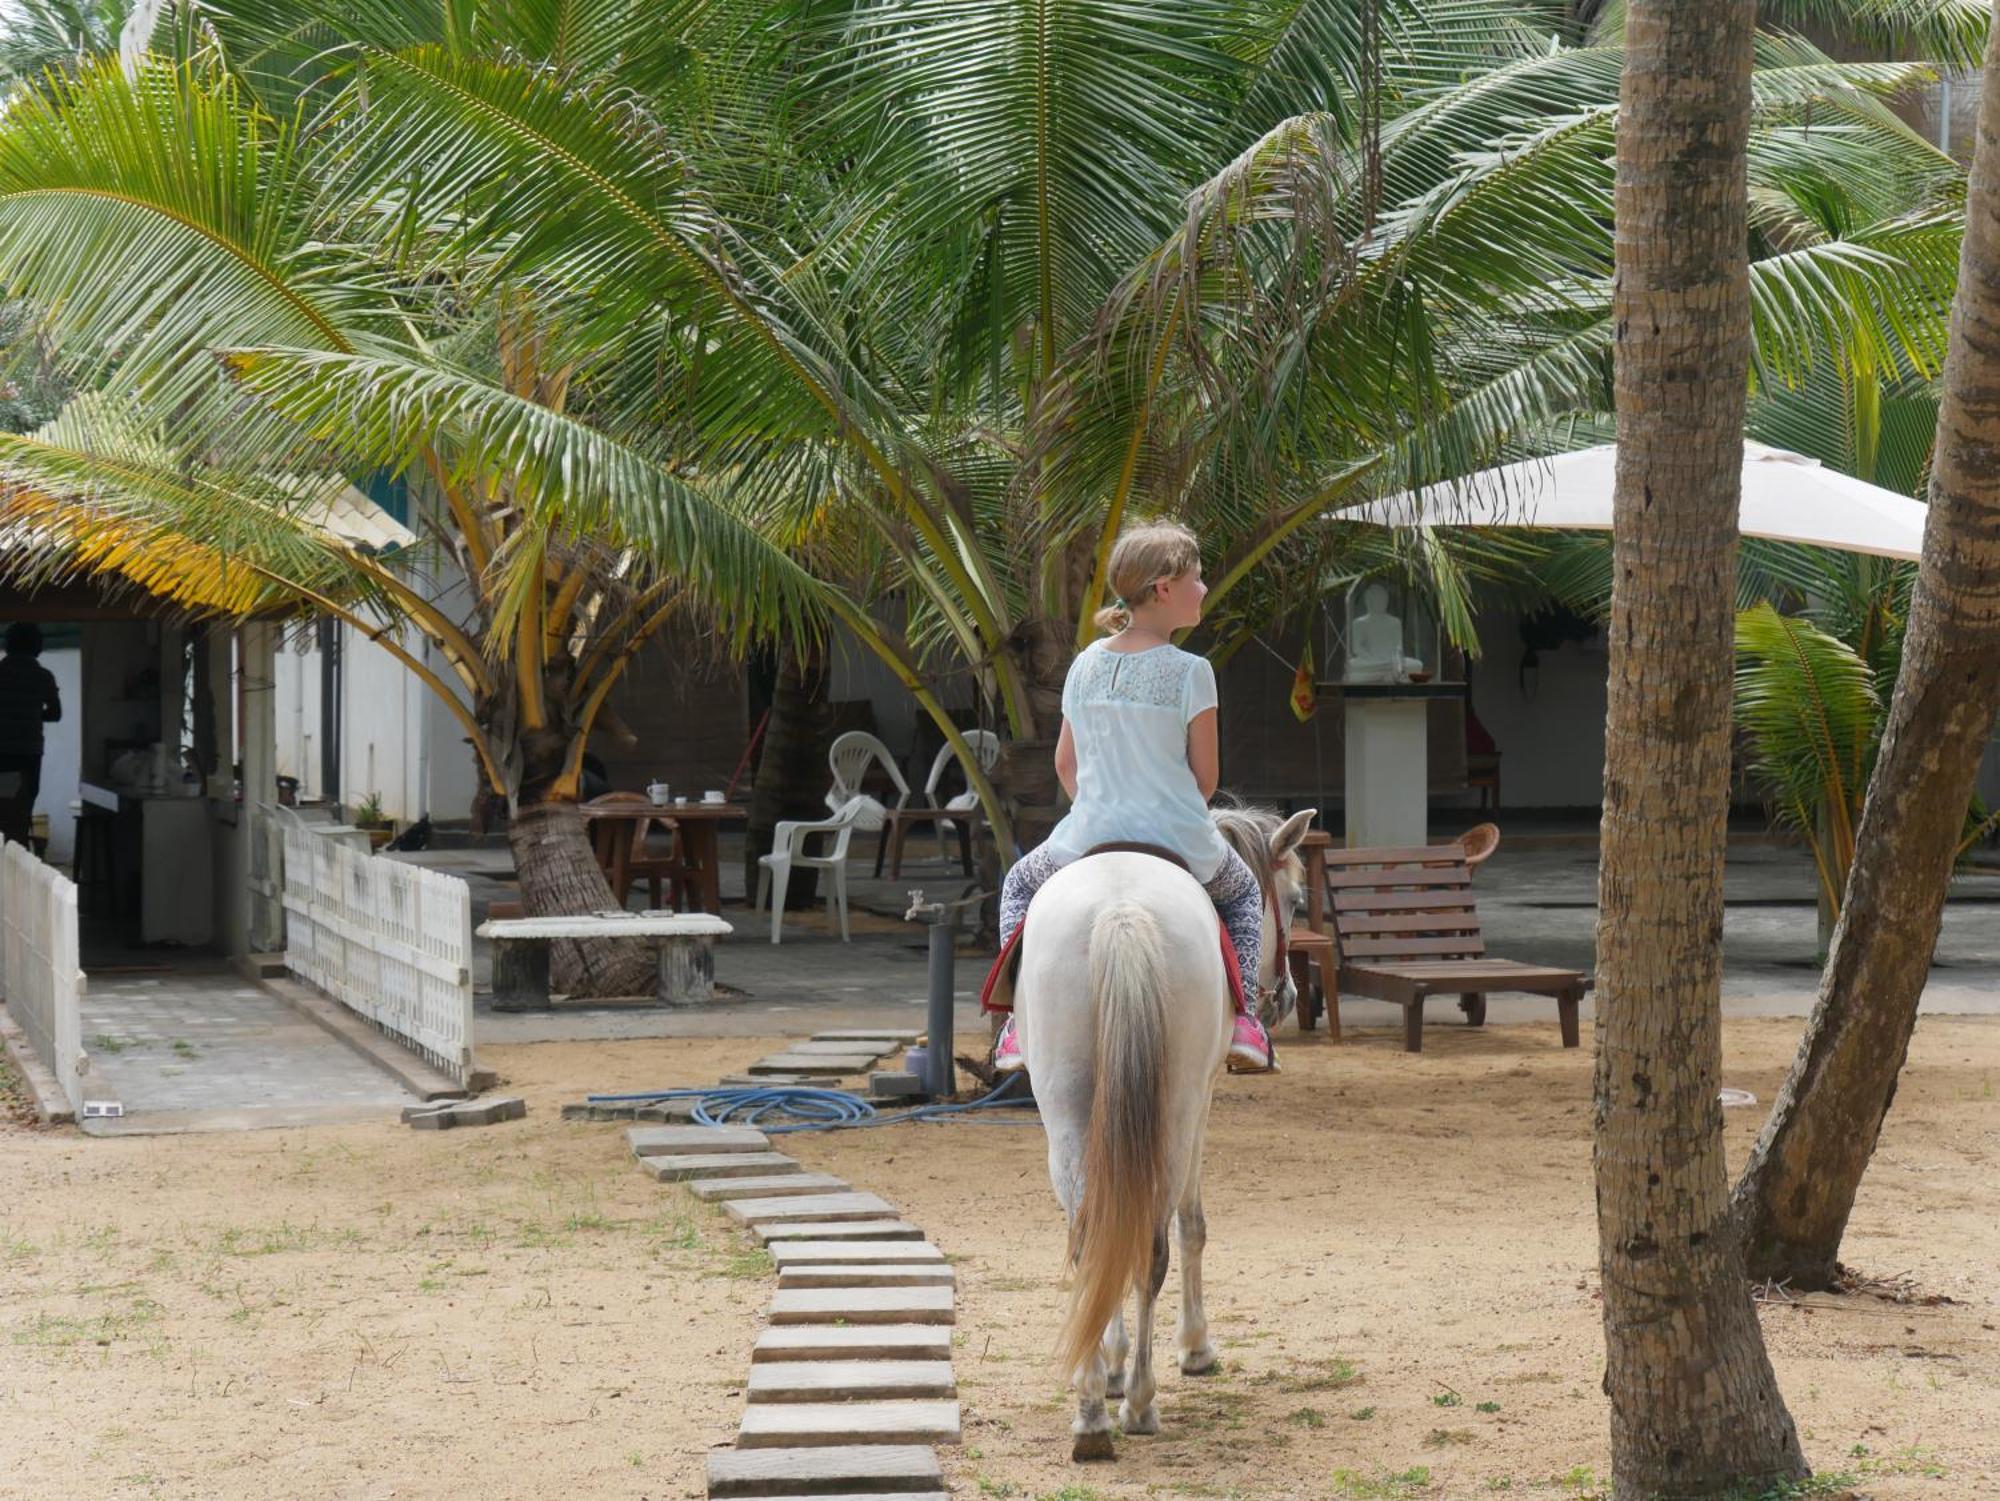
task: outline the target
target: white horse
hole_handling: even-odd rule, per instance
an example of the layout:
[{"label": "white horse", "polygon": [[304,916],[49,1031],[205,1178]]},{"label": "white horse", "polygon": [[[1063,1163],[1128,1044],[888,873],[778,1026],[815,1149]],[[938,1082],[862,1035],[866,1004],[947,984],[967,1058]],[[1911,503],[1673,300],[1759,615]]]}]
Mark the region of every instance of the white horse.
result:
[{"label": "white horse", "polygon": [[[1201,1259],[1206,1233],[1200,1195],[1202,1146],[1214,1079],[1225,1057],[1230,1031],[1228,993],[1212,900],[1192,875],[1168,861],[1140,853],[1114,852],[1089,856],[1057,871],[1032,900],[1014,1002],[1019,1036],[1046,1129],[1052,1185],[1069,1219],[1074,1282],[1057,1353],[1078,1394],[1073,1459],[1110,1459],[1114,1453],[1106,1396],[1123,1396],[1118,1422],[1126,1434],[1158,1432],[1151,1348],[1155,1302],[1168,1270],[1168,1219],[1178,1223],[1183,1273],[1178,1341],[1182,1373],[1203,1374],[1215,1366],[1201,1296]],[[1221,809],[1213,815],[1225,836],[1257,873],[1266,895],[1261,973],[1254,978],[1267,1024],[1280,1018],[1292,991],[1279,954],[1303,881],[1295,850],[1313,815],[1309,810],[1284,821],[1264,810]],[[1137,1293],[1136,1338],[1128,1342],[1122,1306],[1128,1286]]]}]

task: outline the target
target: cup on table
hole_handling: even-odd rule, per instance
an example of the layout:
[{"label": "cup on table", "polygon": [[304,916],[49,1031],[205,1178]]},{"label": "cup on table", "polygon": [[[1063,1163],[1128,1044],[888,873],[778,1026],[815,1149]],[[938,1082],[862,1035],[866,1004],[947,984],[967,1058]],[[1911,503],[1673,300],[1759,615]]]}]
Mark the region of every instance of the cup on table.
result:
[{"label": "cup on table", "polygon": [[674,805],[679,806],[686,806],[688,800],[685,795],[677,795],[672,800]]},{"label": "cup on table", "polygon": [[717,790],[708,790],[703,793],[702,802],[709,804],[722,804],[725,800],[724,792]]},{"label": "cup on table", "polygon": [[646,790],[651,803],[656,806],[666,806],[670,800],[670,785],[665,782],[654,782],[649,784]]}]

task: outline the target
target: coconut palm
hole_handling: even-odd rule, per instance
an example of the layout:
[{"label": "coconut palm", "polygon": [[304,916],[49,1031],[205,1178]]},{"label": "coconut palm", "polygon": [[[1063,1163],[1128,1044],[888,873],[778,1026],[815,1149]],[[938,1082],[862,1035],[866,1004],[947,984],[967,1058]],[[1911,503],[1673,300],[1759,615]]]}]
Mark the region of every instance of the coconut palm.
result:
[{"label": "coconut palm", "polygon": [[[1240,629],[1275,561],[1340,554],[1324,513],[1383,486],[1439,482],[1544,437],[1552,418],[1607,409],[1610,144],[1619,60],[1615,48],[1551,46],[1542,10],[1501,0],[1373,5],[1061,4],[563,6],[530,0],[434,9],[385,0],[229,0],[162,32],[187,60],[146,70],[125,105],[148,138],[128,145],[100,119],[118,85],[96,74],[21,115],[14,190],[0,199],[0,270],[45,302],[71,361],[127,393],[146,430],[221,489],[278,451],[294,469],[414,474],[440,518],[440,558],[474,581],[472,620],[452,621],[410,574],[356,575],[371,610],[409,622],[483,681],[498,745],[488,779],[528,806],[563,806],[574,757],[511,772],[515,744],[580,746],[594,689],[571,703],[560,627],[579,619],[578,560],[719,616],[734,639],[826,611],[893,667],[951,739],[958,734],[929,685],[941,671],[970,671],[1011,751],[986,799],[1001,844],[1055,812],[1049,757],[1061,681],[1126,515],[1169,508],[1194,518],[1209,544],[1214,606]],[[1913,64],[1835,65],[1796,40],[1765,39],[1758,119],[1785,164],[1887,159],[1898,208],[1760,260],[1757,305],[1769,369],[1787,375],[1814,331],[1888,339],[1938,303],[1934,248],[1956,234],[1948,206],[1917,209],[1935,159],[1875,101],[1922,72]],[[91,481],[130,513],[158,497],[100,468]],[[198,514],[170,504],[163,517],[198,534]],[[38,449],[11,459],[31,482]],[[162,143],[192,139],[192,165]]]},{"label": "coconut palm", "polygon": [[[45,546],[9,553],[17,571],[111,568],[188,607],[236,614],[282,606],[320,610],[357,626],[424,680],[463,724],[489,789],[515,806],[511,834],[530,911],[589,911],[610,901],[574,811],[583,746],[624,666],[672,622],[698,622],[727,641],[821,630],[823,592],[805,570],[725,502],[676,472],[652,439],[596,406],[563,330],[524,296],[500,296],[465,313],[439,306],[451,288],[386,275],[381,219],[342,232],[353,203],[328,196],[329,163],[298,126],[263,114],[229,74],[158,62],[126,75],[105,63],[16,99],[0,132],[0,266],[44,308],[46,333],[90,391],[37,433],[0,439],[7,519],[31,528]],[[409,559],[371,558],[317,525],[328,486],[380,467],[411,468],[431,499],[431,544]],[[246,397],[240,377],[269,346],[380,376],[378,399],[335,424]],[[572,954],[568,985],[602,992],[644,988],[633,956]]]}]

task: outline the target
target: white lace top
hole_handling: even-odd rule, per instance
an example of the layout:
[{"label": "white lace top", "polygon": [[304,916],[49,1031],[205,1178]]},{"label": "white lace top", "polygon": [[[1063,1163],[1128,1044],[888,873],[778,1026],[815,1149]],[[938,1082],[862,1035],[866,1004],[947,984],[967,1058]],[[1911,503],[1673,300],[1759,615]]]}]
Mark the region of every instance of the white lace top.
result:
[{"label": "white lace top", "polygon": [[1072,662],[1061,702],[1077,754],[1077,793],[1071,811],[1053,830],[1047,844],[1070,859],[1105,841],[1139,841],[1163,845],[1181,854],[1198,880],[1209,881],[1225,859],[1227,849],[1210,818],[1187,757],[1187,725],[1198,713],[1217,707],[1217,688],[1209,661],[1168,644],[1138,652],[1115,652],[1098,640]]}]

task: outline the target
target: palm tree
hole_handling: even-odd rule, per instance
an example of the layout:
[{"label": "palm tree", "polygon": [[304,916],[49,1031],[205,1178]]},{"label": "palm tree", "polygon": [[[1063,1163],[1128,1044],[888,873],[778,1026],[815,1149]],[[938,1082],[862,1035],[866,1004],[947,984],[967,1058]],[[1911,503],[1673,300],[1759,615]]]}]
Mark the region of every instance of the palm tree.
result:
[{"label": "palm tree", "polygon": [[[823,591],[796,561],[595,398],[578,377],[585,363],[530,297],[507,291],[461,316],[443,283],[412,284],[383,275],[393,221],[337,231],[353,203],[327,197],[331,163],[299,127],[264,115],[230,75],[156,62],[128,77],[105,64],[16,98],[0,134],[0,266],[44,308],[51,340],[99,387],[37,433],[0,439],[8,520],[31,526],[48,547],[9,552],[17,568],[40,572],[117,563],[189,607],[244,613],[277,605],[318,610],[354,624],[425,681],[464,725],[487,785],[515,807],[510,833],[531,912],[593,910],[610,902],[575,810],[583,746],[620,672],[668,623],[700,621],[729,641],[782,633],[808,639],[823,628]],[[432,543],[418,558],[371,558],[316,525],[327,485],[381,467],[414,468],[433,501]],[[340,413],[243,399],[270,347],[371,386],[370,403]],[[643,955],[568,955],[570,988],[610,994],[644,988]],[[409,643],[411,627],[438,648],[438,664]],[[455,574],[460,605],[440,584]]]},{"label": "palm tree", "polygon": [[[1222,626],[1242,629],[1273,561],[1339,549],[1324,513],[1381,485],[1441,481],[1537,436],[1554,416],[1607,404],[1610,147],[1619,59],[1615,49],[1549,47],[1538,10],[1504,1],[1433,7],[1055,4],[644,7],[607,2],[580,28],[537,0],[462,7],[231,0],[161,32],[186,52],[183,121],[141,101],[171,70],[153,69],[129,108],[156,140],[127,145],[98,118],[116,85],[96,74],[22,115],[15,189],[0,206],[0,269],[49,305],[69,357],[130,391],[147,433],[174,433],[175,464],[219,476],[274,451],[317,473],[410,472],[430,491],[455,569],[479,580],[469,623],[364,572],[368,619],[408,619],[474,678],[492,661],[493,782],[530,807],[566,802],[570,759],[511,772],[516,735],[574,746],[594,688],[570,705],[557,633],[589,599],[562,597],[578,566],[660,570],[661,597],[722,612],[733,639],[823,611],[886,661],[963,748],[931,685],[940,671],[970,671],[1011,751],[986,799],[1002,851],[1056,811],[1048,758],[1062,677],[1096,599],[1110,539],[1132,510],[1183,511],[1208,537]],[[1759,325],[1779,367],[1804,328],[1894,325],[1928,286],[1912,250],[1953,231],[1896,219],[1759,262]],[[1911,153],[1873,96],[1921,73],[1914,65],[1835,65],[1795,41],[1769,40],[1758,82],[1759,120],[1809,158],[1835,135],[1850,155]],[[157,497],[98,469],[129,515]],[[216,206],[210,220],[170,224],[175,195]],[[158,144],[183,128],[197,146],[192,166]],[[171,505],[161,518],[199,535],[200,513]]]}]

